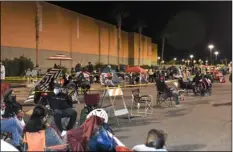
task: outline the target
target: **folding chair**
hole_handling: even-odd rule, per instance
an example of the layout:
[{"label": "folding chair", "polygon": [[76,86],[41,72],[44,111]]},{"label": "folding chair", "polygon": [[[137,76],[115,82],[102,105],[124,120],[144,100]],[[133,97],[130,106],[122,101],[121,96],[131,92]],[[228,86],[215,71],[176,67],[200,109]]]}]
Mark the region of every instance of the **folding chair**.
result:
[{"label": "folding chair", "polygon": [[[71,149],[69,145],[68,144],[64,144],[60,145],[46,147],[46,141],[45,130],[42,130],[38,132],[34,132],[32,133],[26,132],[24,135],[24,140],[23,151],[65,151],[63,152],[71,151]],[[34,140],[31,140],[32,139]]]},{"label": "folding chair", "polygon": [[[146,116],[148,114],[153,114],[153,96],[151,95],[140,95],[140,90],[138,89],[134,89],[136,90],[132,90],[132,96],[131,111],[131,115],[133,115],[133,107],[135,107],[136,105],[137,109],[137,115],[140,114],[144,114]],[[145,111],[143,112],[140,111],[140,107],[142,103],[143,104],[145,105]]]},{"label": "folding chair", "polygon": [[156,80],[157,97],[157,101],[156,105],[158,106],[162,106],[163,103],[168,106],[172,106],[173,102],[172,104],[172,97],[170,93],[170,90],[164,90],[162,86],[161,86],[162,84],[158,81],[160,80]]},{"label": "folding chair", "polygon": [[100,94],[96,93],[97,94],[84,94],[84,101],[86,106],[95,106],[97,109],[99,107],[100,99]]}]

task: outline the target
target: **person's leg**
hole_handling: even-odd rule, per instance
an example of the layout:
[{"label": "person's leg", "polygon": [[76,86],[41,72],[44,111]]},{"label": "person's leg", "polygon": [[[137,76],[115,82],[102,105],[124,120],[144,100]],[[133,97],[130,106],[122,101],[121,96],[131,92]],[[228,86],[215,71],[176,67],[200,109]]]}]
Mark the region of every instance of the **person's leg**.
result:
[{"label": "person's leg", "polygon": [[172,94],[175,99],[176,105],[180,104],[179,103],[179,96],[178,92],[174,90],[173,92],[172,90]]},{"label": "person's leg", "polygon": [[5,119],[1,120],[1,132],[8,132],[12,134],[13,142],[13,143],[15,146],[19,146],[20,144],[21,135],[23,130],[22,129],[22,128],[15,118],[11,118],[9,119]]},{"label": "person's leg", "polygon": [[62,111],[58,109],[55,109],[54,112],[54,119],[56,126],[59,130],[61,132],[63,129],[61,121],[62,117]]},{"label": "person's leg", "polygon": [[62,117],[69,117],[70,119],[68,124],[66,128],[68,129],[66,130],[68,130],[72,129],[76,122],[77,114],[77,113],[74,109],[70,108],[69,108],[62,110]]},{"label": "person's leg", "polygon": [[58,145],[64,144],[64,143],[60,137],[57,133],[53,128],[50,127],[45,130],[46,138],[46,147]]}]

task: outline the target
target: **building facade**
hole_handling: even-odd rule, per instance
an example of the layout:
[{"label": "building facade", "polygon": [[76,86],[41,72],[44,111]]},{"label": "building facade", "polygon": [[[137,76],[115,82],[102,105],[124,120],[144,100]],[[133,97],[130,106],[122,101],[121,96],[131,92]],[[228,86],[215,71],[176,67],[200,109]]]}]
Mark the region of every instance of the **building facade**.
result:
[{"label": "building facade", "polygon": [[[39,57],[38,55],[39,66],[43,68],[51,67],[56,62],[45,60],[49,57],[58,54],[64,54],[71,57],[73,61],[66,61],[62,62],[62,66],[73,67],[79,62],[83,64],[87,64],[87,62],[97,63],[98,62],[104,63],[117,64],[118,60],[117,45],[117,31],[116,26],[92,18],[54,5],[46,2],[40,2],[39,21]],[[23,55],[31,58],[35,64],[36,58],[36,27],[35,29],[36,21],[36,2],[6,2],[1,2],[1,60],[7,59],[12,59]],[[139,62],[139,35],[136,33],[130,33],[123,31],[121,33],[121,44],[119,56],[120,64],[126,64],[137,65]],[[151,64],[157,62],[154,60],[152,61],[153,52],[151,38],[142,35],[141,51],[140,54],[140,65],[147,64]]]}]

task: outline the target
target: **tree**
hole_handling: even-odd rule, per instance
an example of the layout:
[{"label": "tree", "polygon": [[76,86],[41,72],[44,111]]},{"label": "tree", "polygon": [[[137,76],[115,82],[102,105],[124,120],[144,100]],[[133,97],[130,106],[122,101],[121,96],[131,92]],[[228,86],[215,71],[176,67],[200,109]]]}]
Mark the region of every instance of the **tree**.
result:
[{"label": "tree", "polygon": [[113,11],[112,15],[115,17],[117,24],[117,51],[118,55],[117,53],[118,59],[118,68],[120,68],[120,59],[118,58],[120,58],[119,54],[120,56],[121,42],[121,34],[122,20],[127,17],[129,16],[129,14],[126,10],[125,6],[121,3],[117,5],[116,6]]},{"label": "tree", "polygon": [[134,27],[135,28],[138,30],[139,36],[139,54],[138,63],[140,67],[140,59],[141,55],[140,57],[141,53],[142,39],[142,33],[143,29],[147,27],[147,26],[143,20],[139,19],[137,23]]},{"label": "tree", "polygon": [[36,11],[35,22],[36,36],[36,66],[38,66],[39,51],[39,36],[40,22],[40,14],[41,8],[40,7],[40,3],[38,0],[36,3]]},{"label": "tree", "polygon": [[164,49],[166,41],[167,40],[170,38],[174,37],[174,34],[173,33],[169,33],[163,32],[161,36],[162,40],[162,50],[161,57],[161,61],[164,61]]}]

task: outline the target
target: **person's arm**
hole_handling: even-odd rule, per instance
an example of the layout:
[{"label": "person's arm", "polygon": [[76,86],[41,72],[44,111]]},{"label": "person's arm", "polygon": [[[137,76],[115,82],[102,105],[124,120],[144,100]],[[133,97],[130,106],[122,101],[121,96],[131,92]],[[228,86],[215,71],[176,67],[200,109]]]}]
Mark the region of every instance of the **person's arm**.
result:
[{"label": "person's arm", "polygon": [[71,107],[73,106],[72,98],[68,95],[66,95],[66,100],[68,105]]}]

